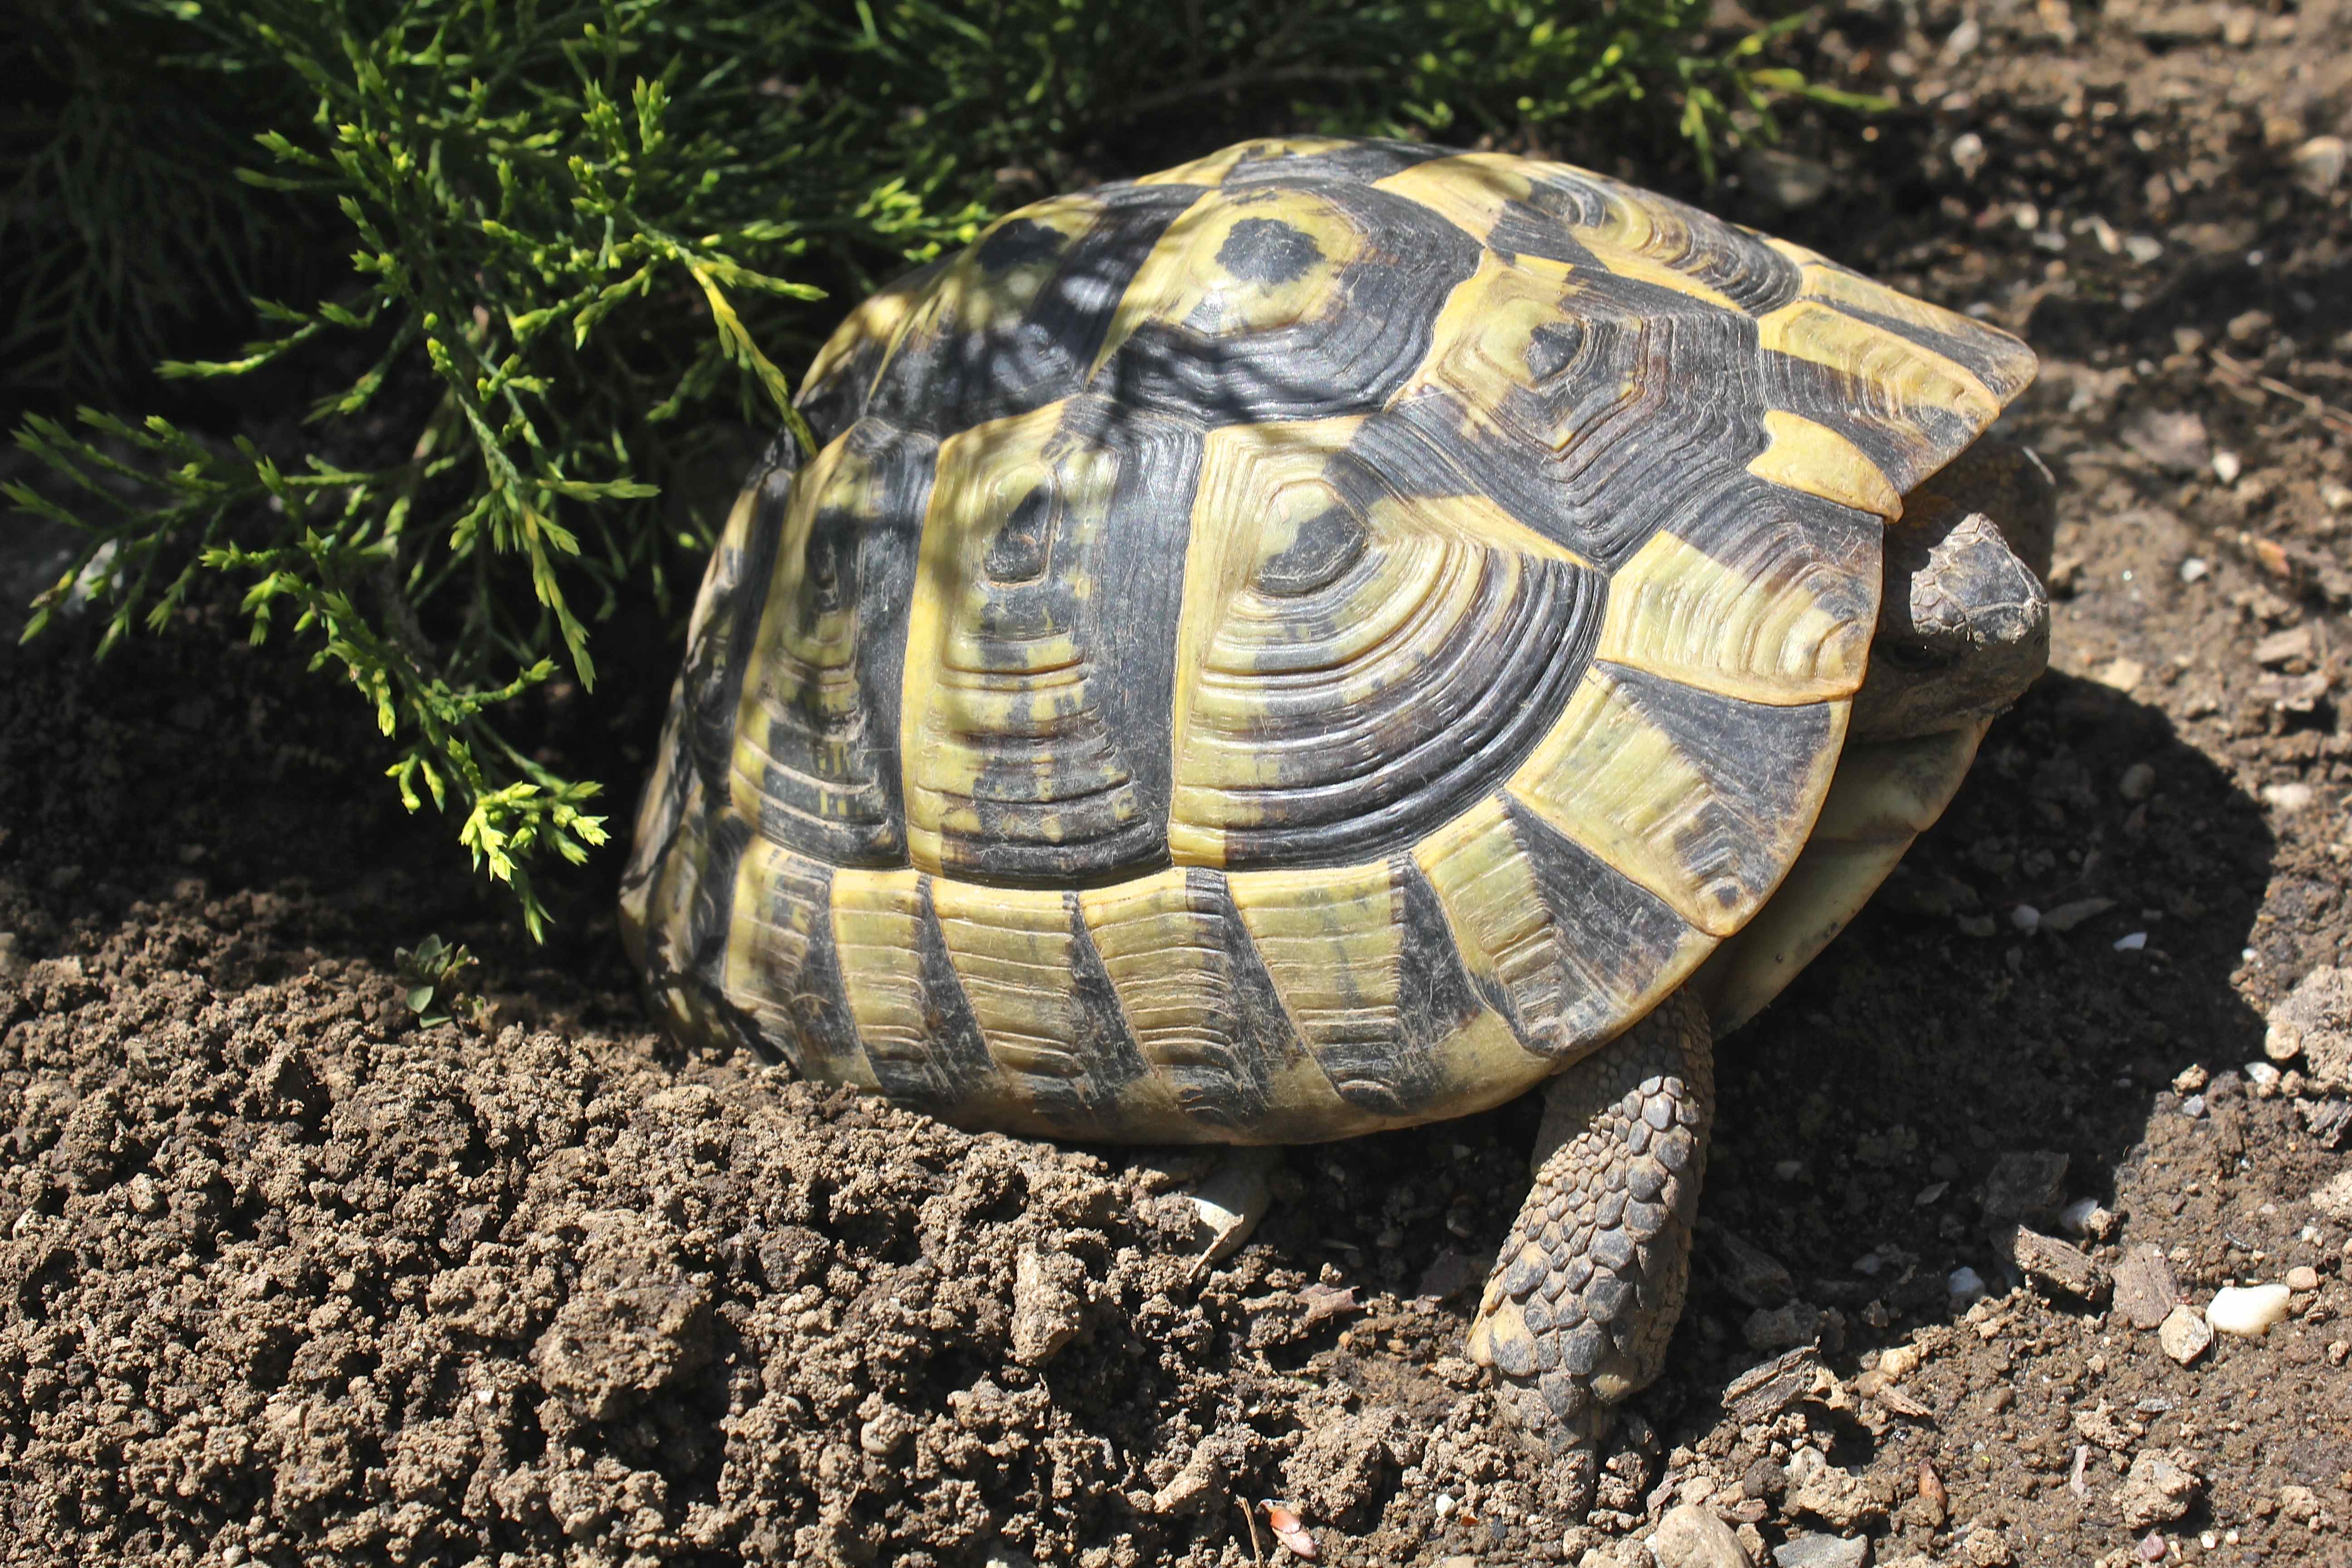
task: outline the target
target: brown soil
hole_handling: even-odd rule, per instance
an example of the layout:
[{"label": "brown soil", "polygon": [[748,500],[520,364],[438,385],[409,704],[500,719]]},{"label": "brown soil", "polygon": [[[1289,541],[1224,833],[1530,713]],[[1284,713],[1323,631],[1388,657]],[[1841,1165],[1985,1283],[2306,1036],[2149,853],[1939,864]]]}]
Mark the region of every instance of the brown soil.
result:
[{"label": "brown soil", "polygon": [[[99,668],[74,627],[0,667],[0,1554],[23,1563],[1252,1563],[1246,1506],[1284,1500],[1333,1563],[1647,1563],[1640,1542],[1679,1503],[1720,1514],[1750,1557],[1952,1564],[2352,1560],[2352,1210],[2339,1040],[2265,1068],[2265,1013],[2352,942],[2344,810],[2352,716],[2337,700],[2352,562],[2352,179],[2315,195],[2290,176],[2306,138],[2352,129],[2352,8],[1929,4],[1843,13],[1808,45],[1824,78],[1902,97],[1868,132],[1828,114],[1796,121],[1786,150],[1831,169],[1828,195],[1790,212],[1769,198],[1805,165],[1759,161],[1714,205],[2028,333],[2046,369],[2011,423],[2064,484],[2054,671],[1995,730],[1973,780],[1887,894],[1760,1022],[1727,1041],[1699,1269],[1667,1374],[1628,1407],[1591,1524],[1573,1527],[1460,1350],[1475,1284],[1524,1186],[1531,1109],[1289,1154],[1256,1240],[1214,1267],[1191,1249],[1186,1160],[971,1136],[734,1059],[684,1058],[646,1030],[602,916],[550,952],[518,949],[426,824],[385,810],[360,716],[216,631],[126,647]],[[401,1001],[392,951],[436,929],[489,952],[485,1016],[423,1029]],[[2282,1325],[2176,1363],[2147,1322],[2170,1303],[2299,1271]],[[2083,1197],[2105,1210],[2069,1236],[2053,1206]],[[1950,1288],[1963,1266],[1990,1286],[1975,1306]],[[1746,1370],[1816,1340],[1761,1385]]]}]

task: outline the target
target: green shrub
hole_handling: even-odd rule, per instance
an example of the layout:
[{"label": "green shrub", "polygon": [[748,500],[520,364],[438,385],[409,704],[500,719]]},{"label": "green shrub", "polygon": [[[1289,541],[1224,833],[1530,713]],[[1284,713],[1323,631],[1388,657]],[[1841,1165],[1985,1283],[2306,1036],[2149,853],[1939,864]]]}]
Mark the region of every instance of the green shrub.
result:
[{"label": "green shrub", "polygon": [[[1494,0],[993,0],[961,5],[921,0],[111,0],[105,26],[136,21],[147,54],[267,155],[235,176],[293,216],[272,240],[349,258],[340,281],[309,304],[254,301],[268,335],[230,360],[163,363],[170,378],[278,375],[309,405],[289,438],[219,440],[164,420],[82,407],[77,424],[33,414],[16,437],[54,472],[47,486],[9,485],[15,502],[84,531],[74,568],[37,603],[29,637],[74,593],[104,605],[102,649],[140,623],[162,628],[207,573],[238,583],[256,641],[282,628],[373,704],[403,801],[454,811],[475,862],[513,887],[534,935],[547,918],[528,872],[549,853],[576,863],[609,837],[594,781],[561,776],[510,739],[500,711],[564,671],[594,687],[590,626],[649,596],[667,611],[710,536],[709,509],[688,504],[751,426],[805,439],[786,374],[877,278],[966,241],[992,211],[1084,178],[1131,172],[1269,128],[1426,135],[1451,141],[1550,131],[1612,102],[1706,149],[1728,102],[1759,107],[1805,84],[1763,64],[1762,33],[1702,50],[1700,0],[1620,0],[1572,9]],[[171,289],[219,290],[249,247],[222,239],[240,205],[218,166],[191,167],[156,236],[20,202],[39,226],[26,248],[70,316],[116,288],[115,319],[167,321],[183,304]],[[139,72],[52,70],[84,96],[85,158],[119,156]],[[74,282],[76,266],[142,242],[152,278]],[[9,142],[20,189],[56,191],[58,164],[16,130]],[[167,155],[194,163],[232,139],[207,122],[177,138]],[[35,320],[18,331],[71,341],[81,322]]]}]

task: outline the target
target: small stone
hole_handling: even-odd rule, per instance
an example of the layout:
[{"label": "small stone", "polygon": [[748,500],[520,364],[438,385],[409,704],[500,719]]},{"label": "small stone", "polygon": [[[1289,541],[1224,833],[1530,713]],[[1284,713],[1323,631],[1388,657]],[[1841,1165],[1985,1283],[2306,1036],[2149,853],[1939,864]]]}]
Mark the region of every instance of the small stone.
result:
[{"label": "small stone", "polygon": [[1835,1379],[1822,1363],[1815,1349],[1807,1344],[1748,1369],[1731,1381],[1721,1396],[1722,1406],[1745,1426],[1760,1426],[1796,1402],[1836,1386]]},{"label": "small stone", "polygon": [[2233,452],[2223,448],[2213,453],[2210,467],[2218,481],[2225,486],[2233,485],[2242,472],[2242,459]]},{"label": "small stone", "polygon": [[2155,782],[2155,770],[2147,762],[2131,763],[2125,771],[2118,783],[2118,793],[2125,800],[2137,803],[2147,799],[2153,792]]},{"label": "small stone", "polygon": [[1987,1218],[2030,1222],[2053,1214],[2061,1201],[2070,1157],[2062,1152],[2044,1151],[2012,1151],[2000,1155],[1985,1181],[1982,1196]]},{"label": "small stone", "polygon": [[2024,1274],[2047,1282],[2082,1300],[2094,1300],[2105,1292],[2106,1281],[2103,1271],[2089,1256],[2065,1242],[2041,1234],[2021,1226],[2011,1226],[2002,1243],[2011,1261]]},{"label": "small stone", "polygon": [[2058,1217],[2059,1226],[2068,1234],[2094,1240],[2105,1240],[2113,1233],[2118,1223],[2117,1216],[2091,1197],[2085,1196],[2072,1201],[2061,1209]]},{"label": "small stone", "polygon": [[1987,151],[1981,137],[1974,132],[1968,132],[1955,138],[1948,150],[1948,155],[1964,178],[1972,180],[1987,160]]},{"label": "small stone", "polygon": [[2342,970],[2324,964],[2307,973],[2290,994],[2273,1006],[2267,1016],[2263,1054],[2273,1062],[2284,1064],[2303,1056],[2311,1079],[2330,1086],[2352,1080],[2352,986],[2347,986]]},{"label": "small stone", "polygon": [[2181,1304],[2171,1309],[2158,1329],[2159,1344],[2164,1353],[2183,1366],[2189,1365],[2209,1347],[2212,1339],[2212,1332],[2204,1317],[2189,1305]]},{"label": "small stone", "polygon": [[1969,1531],[1960,1544],[1960,1561],[1973,1568],[2009,1568],[2014,1562],[2014,1554],[2007,1542],[1997,1531],[1979,1528]]},{"label": "small stone", "polygon": [[2208,576],[2210,571],[2210,563],[2200,557],[2190,556],[2184,559],[2178,569],[2179,580],[2185,584],[2193,584]]},{"label": "small stone", "polygon": [[1651,1539],[1650,1547],[1658,1568],[1750,1568],[1749,1560],[1730,1526],[1710,1510],[1696,1504],[1683,1503],[1668,1512]]},{"label": "small stone", "polygon": [[1210,1174],[1190,1196],[1196,1213],[1197,1232],[1204,1240],[1207,1260],[1219,1261],[1244,1246],[1271,1203],[1270,1176],[1282,1157],[1279,1147],[1248,1147],[1226,1151]]},{"label": "small stone", "polygon": [[2206,1310],[2205,1320],[2214,1331],[2237,1337],[2260,1338],[2286,1318],[2290,1289],[2283,1284],[2267,1284],[2252,1287],[2229,1287],[2219,1289]]},{"label": "small stone", "polygon": [[2308,784],[2298,781],[2264,785],[2260,792],[2263,800],[2281,815],[2293,815],[2310,809],[2316,800],[2315,791]]},{"label": "small stone", "polygon": [[2120,656],[2090,673],[2094,682],[2127,695],[2137,689],[2145,678],[2145,667],[2136,660]]},{"label": "small stone", "polygon": [[2285,1277],[2285,1283],[2290,1290],[2295,1292],[2308,1292],[2319,1289],[2320,1278],[2315,1268],[2305,1265],[2290,1268]]},{"label": "small stone", "polygon": [[1866,1537],[1847,1538],[1823,1533],[1796,1534],[1773,1551],[1772,1557],[1777,1568],[1863,1568],[1869,1559],[1870,1544]]},{"label": "small stone", "polygon": [[2127,1528],[2139,1530],[2177,1521],[2189,1510],[2204,1483],[2194,1470],[2195,1457],[2182,1448],[2162,1453],[2146,1449],[2135,1458],[2122,1487],[2114,1496]]},{"label": "small stone", "polygon": [[2352,1168],[2338,1172],[2311,1194],[2309,1200],[2313,1207],[2328,1217],[2342,1222],[2352,1222]]},{"label": "small stone", "polygon": [[1970,1267],[1964,1265],[1953,1269],[1948,1277],[1948,1293],[1955,1305],[1977,1302],[1986,1295],[1986,1285],[1981,1276]]},{"label": "small stone", "polygon": [[1041,1254],[1034,1247],[1024,1247],[1017,1257],[1011,1327],[1013,1358],[1024,1366],[1042,1367],[1077,1336],[1087,1322],[1090,1290],[1084,1265],[1064,1253]]},{"label": "small stone", "polygon": [[1863,1479],[1828,1463],[1818,1449],[1801,1447],[1792,1455],[1789,1468],[1792,1485],[1784,1507],[1790,1513],[1811,1514],[1842,1532],[1853,1531],[1885,1514],[1885,1506]]},{"label": "small stone", "polygon": [[2257,641],[2252,651],[2253,661],[2265,668],[2288,668],[2298,664],[2307,667],[2315,656],[2315,634],[2311,625],[2306,623],[2265,637]]},{"label": "small stone", "polygon": [[2347,166],[2347,152],[2346,141],[2340,136],[2323,135],[2311,138],[2295,150],[2289,161],[2294,183],[2312,195],[2325,196],[2342,180]]}]

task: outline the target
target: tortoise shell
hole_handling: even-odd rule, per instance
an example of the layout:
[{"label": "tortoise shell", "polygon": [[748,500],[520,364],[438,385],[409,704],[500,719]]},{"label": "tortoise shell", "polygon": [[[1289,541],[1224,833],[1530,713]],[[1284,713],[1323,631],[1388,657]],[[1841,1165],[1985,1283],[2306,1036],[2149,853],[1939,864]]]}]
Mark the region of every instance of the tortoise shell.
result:
[{"label": "tortoise shell", "polygon": [[1149,178],[1034,204],[859,307],[816,357],[800,399],[819,448],[754,480],[714,552],[624,891],[625,931],[677,1032],[765,1047],[811,1077],[878,1091],[963,1125],[1085,1138],[1256,1142],[1324,1139],[1467,1112],[1509,1099],[1638,1020],[1767,901],[1803,845],[1834,772],[1877,612],[1882,531],[1911,488],[1968,446],[2032,375],[2033,358],[2014,338],[1665,198],[1562,164],[1387,142],[1250,142]]}]

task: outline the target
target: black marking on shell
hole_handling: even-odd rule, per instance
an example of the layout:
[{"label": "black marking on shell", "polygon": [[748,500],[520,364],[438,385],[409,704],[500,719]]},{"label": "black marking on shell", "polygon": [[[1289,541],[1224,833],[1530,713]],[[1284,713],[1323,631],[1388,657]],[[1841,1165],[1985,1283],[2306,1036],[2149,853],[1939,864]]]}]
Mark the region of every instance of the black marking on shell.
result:
[{"label": "black marking on shell", "polygon": [[870,312],[883,310],[898,299],[921,296],[953,258],[943,258],[895,279],[853,312],[841,330],[859,331],[855,346],[804,384],[793,403],[810,426],[819,450],[864,416],[872,384],[890,348],[891,336],[865,329],[861,318],[871,321]]},{"label": "black marking on shell", "polygon": [[1454,155],[1451,149],[1393,140],[1365,140],[1310,152],[1287,153],[1271,145],[1255,151],[1237,161],[1222,183],[1226,188],[1244,187],[1272,182],[1328,181],[1339,184],[1369,184],[1426,161]]},{"label": "black marking on shell", "polygon": [[1073,1063],[1082,1069],[1078,1075],[1056,1080],[1041,1075],[1024,1080],[1035,1086],[1036,1100],[1047,1119],[1059,1119],[1076,1133],[1118,1121],[1123,1091],[1150,1069],[1125,1019],[1118,996],[1082,915],[1077,896],[1073,891],[1064,896],[1071,938],[1070,1005],[1080,1024],[1068,1047]]},{"label": "black marking on shell", "polygon": [[1553,955],[1558,983],[1558,1035],[1548,1038],[1520,1027],[1519,1037],[1531,1050],[1565,1058],[1582,1055],[1621,1023],[1626,1005],[1670,960],[1691,929],[1671,907],[1566,837],[1522,804],[1507,796],[1504,803],[1513,834],[1528,856],[1556,936]]},{"label": "black marking on shell", "polygon": [[1216,262],[1233,276],[1260,284],[1272,285],[1290,282],[1307,274],[1325,256],[1310,236],[1276,218],[1246,218],[1235,224],[1217,253]]},{"label": "black marking on shell", "polygon": [[1906,493],[1973,441],[1976,432],[1970,419],[1958,410],[1916,403],[1896,405],[1893,392],[1833,366],[1776,351],[1762,353],[1763,387],[1760,405],[1786,410],[1825,426],[1848,438],[1877,467],[1898,493]]},{"label": "black marking on shell", "polygon": [[[1332,281],[1332,297],[1319,317],[1257,331],[1226,332],[1216,321],[1146,321],[1115,353],[1092,384],[1120,401],[1215,426],[1228,424],[1320,418],[1377,406],[1418,367],[1429,346],[1437,312],[1450,289],[1475,271],[1482,248],[1475,238],[1417,204],[1383,191],[1318,183],[1300,191],[1344,215],[1370,247]],[[1269,185],[1243,195],[1244,201],[1263,195],[1272,217],[1282,216],[1284,191]]]},{"label": "black marking on shell", "polygon": [[953,1122],[961,1107],[972,1103],[998,1074],[946,949],[933,905],[930,877],[917,879],[920,907],[915,922],[916,952],[926,1015],[919,1042],[885,1041],[872,1035],[861,1038],[868,1062],[883,1093],[895,1101]]},{"label": "black marking on shell", "polygon": [[[1087,231],[1066,240],[1055,228],[1018,216],[991,233],[973,254],[971,273],[944,270],[928,285],[926,305],[894,348],[873,390],[867,411],[904,428],[945,436],[980,423],[1033,410],[1077,391],[1129,283],[1171,221],[1197,198],[1187,187],[1129,186],[1095,194],[1105,206]],[[982,326],[961,321],[939,293],[962,277],[991,284],[1017,268],[1050,270],[1024,308]]]},{"label": "black marking on shell", "polygon": [[[984,881],[1076,887],[1120,879],[1165,863],[1170,761],[1164,738],[1171,726],[1177,622],[1189,514],[1183,504],[1197,484],[1202,442],[1198,428],[1090,396],[1070,400],[1055,439],[1066,452],[1107,454],[1118,464],[1108,510],[1098,520],[1074,519],[1050,477],[1015,505],[990,550],[991,562],[1018,575],[991,577],[979,620],[967,628],[971,648],[1018,668],[1025,643],[1068,639],[1087,668],[1087,710],[1065,712],[1051,695],[1041,697],[1005,731],[960,737],[984,755],[970,799],[978,830],[943,830],[940,866],[951,875]],[[936,517],[930,526],[972,526]],[[1084,526],[1089,538],[1083,547],[1072,537]]]},{"label": "black marking on shell", "polygon": [[[839,866],[903,865],[905,850],[898,751],[900,668],[908,604],[933,470],[934,443],[868,419],[842,437],[850,460],[871,465],[870,513],[824,506],[814,513],[800,561],[781,563],[767,620],[766,657],[795,692],[792,701],[758,703],[765,730],[733,737],[763,755],[759,781],[761,837]],[[796,635],[845,615],[854,618],[855,638],[848,660],[857,696],[852,711],[826,711],[826,687],[840,672],[804,666],[794,652]],[[773,549],[782,523],[763,515],[761,531]]]},{"label": "black marking on shell", "polygon": [[1185,871],[1185,894],[1192,910],[1213,916],[1217,932],[1215,954],[1223,988],[1219,1002],[1222,1040],[1201,1040],[1197,1052],[1178,1063],[1164,1058],[1156,1065],[1173,1080],[1178,1103],[1191,1120],[1240,1131],[1261,1121],[1271,1105],[1271,1073],[1277,1064],[1296,1059],[1303,1049],[1271,979],[1234,903],[1223,873],[1192,867]]},{"label": "black marking on shell", "polygon": [[1404,400],[1393,412],[1419,429],[1423,444],[1456,454],[1454,463],[1521,522],[1612,570],[1633,554],[1708,477],[1743,468],[1766,445],[1754,366],[1759,353],[1754,321],[1658,286],[1611,275],[1575,273],[1561,305],[1562,318],[1529,343],[1519,386],[1454,388],[1444,383]]},{"label": "black marking on shell", "polygon": [[1797,298],[1802,288],[1801,271],[1794,262],[1759,237],[1691,205],[1599,175],[1550,164],[1535,175],[1539,195],[1530,202],[1545,206],[1561,221],[1582,226],[1607,226],[1612,207],[1638,211],[1653,228],[1647,242],[1635,247],[1639,252],[1729,298],[1743,310],[1759,317]]},{"label": "black marking on shell", "polygon": [[1681,859],[1703,879],[1716,884],[1725,904],[1768,895],[1787,867],[1770,849],[1807,808],[1807,787],[1816,760],[1833,742],[1836,718],[1831,704],[1772,707],[1701,690],[1648,673],[1604,662],[1601,667],[1641,715],[1664,733],[1707,781],[1713,792],[1695,826],[1675,846]]}]

